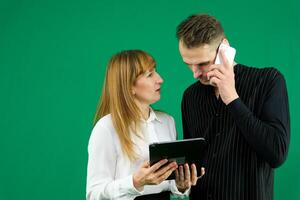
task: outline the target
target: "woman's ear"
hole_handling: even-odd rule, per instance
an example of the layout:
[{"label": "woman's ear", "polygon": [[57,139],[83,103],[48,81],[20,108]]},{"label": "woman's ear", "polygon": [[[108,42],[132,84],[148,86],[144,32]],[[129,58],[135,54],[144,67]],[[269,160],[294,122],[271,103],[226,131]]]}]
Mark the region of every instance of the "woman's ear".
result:
[{"label": "woman's ear", "polygon": [[136,93],[133,87],[131,91],[133,96],[134,95],[136,94]]}]

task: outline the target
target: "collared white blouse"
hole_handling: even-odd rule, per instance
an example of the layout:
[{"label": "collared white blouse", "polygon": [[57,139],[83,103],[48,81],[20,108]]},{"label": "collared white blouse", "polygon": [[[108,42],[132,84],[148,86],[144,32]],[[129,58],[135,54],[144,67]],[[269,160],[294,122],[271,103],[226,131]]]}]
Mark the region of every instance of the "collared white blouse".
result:
[{"label": "collared white blouse", "polygon": [[144,187],[143,191],[139,191],[134,188],[132,176],[141,166],[144,161],[149,159],[149,144],[155,142],[169,141],[176,140],[176,132],[174,120],[171,116],[161,112],[151,110],[150,115],[147,121],[142,121],[141,128],[143,136],[143,140],[135,136],[131,138],[135,144],[138,158],[135,162],[131,162],[122,152],[120,142],[115,129],[112,123],[111,114],[105,116],[98,121],[93,129],[89,140],[88,149],[88,155],[87,183],[86,194],[87,200],[97,200],[112,199],[125,200],[133,199],[138,196],[147,194],[158,193],[164,191],[171,191],[175,197],[184,197],[188,195],[189,189],[183,194],[178,191],[174,180],[168,181],[164,181],[158,185],[148,185]]}]

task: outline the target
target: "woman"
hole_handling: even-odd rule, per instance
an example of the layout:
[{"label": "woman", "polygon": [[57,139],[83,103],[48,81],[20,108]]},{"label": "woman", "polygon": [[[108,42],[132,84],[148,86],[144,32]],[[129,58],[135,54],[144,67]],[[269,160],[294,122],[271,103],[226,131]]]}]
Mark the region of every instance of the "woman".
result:
[{"label": "woman", "polygon": [[[150,166],[148,144],[155,142],[176,140],[176,134],[174,122],[172,117],[164,113],[152,110],[150,105],[154,103],[160,99],[160,90],[163,80],[155,70],[155,61],[151,56],[140,50],[127,50],[119,53],[113,56],[109,62],[107,70],[101,98],[95,117],[95,125],[89,140],[88,153],[89,151],[87,182],[87,200],[118,199],[169,199],[169,192],[165,191],[170,191],[176,196],[184,196],[188,194],[190,186],[196,184],[197,178],[197,173],[195,165],[191,165],[191,172],[188,165],[178,167],[175,162],[168,163],[166,159]],[[167,177],[174,171],[176,171],[176,181],[166,181]]]}]

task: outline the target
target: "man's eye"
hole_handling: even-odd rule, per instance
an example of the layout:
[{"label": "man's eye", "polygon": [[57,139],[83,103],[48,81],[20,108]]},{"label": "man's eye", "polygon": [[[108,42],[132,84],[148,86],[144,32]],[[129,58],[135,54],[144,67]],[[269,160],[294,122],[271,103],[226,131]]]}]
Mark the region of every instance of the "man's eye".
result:
[{"label": "man's eye", "polygon": [[197,66],[200,68],[208,65],[209,64],[204,63],[206,64],[198,64]]}]

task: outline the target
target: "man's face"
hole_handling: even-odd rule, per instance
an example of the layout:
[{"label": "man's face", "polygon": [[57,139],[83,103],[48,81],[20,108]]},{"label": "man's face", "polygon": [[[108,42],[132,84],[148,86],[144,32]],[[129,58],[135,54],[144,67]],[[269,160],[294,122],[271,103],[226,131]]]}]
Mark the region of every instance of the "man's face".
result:
[{"label": "man's face", "polygon": [[180,40],[179,42],[179,50],[182,57],[184,63],[188,65],[192,72],[195,79],[199,79],[201,83],[205,85],[209,85],[209,81],[207,78],[206,74],[210,65],[214,64],[215,58],[216,58],[217,50],[219,44],[218,43],[209,45],[210,44],[205,44],[198,47],[188,49]]}]

